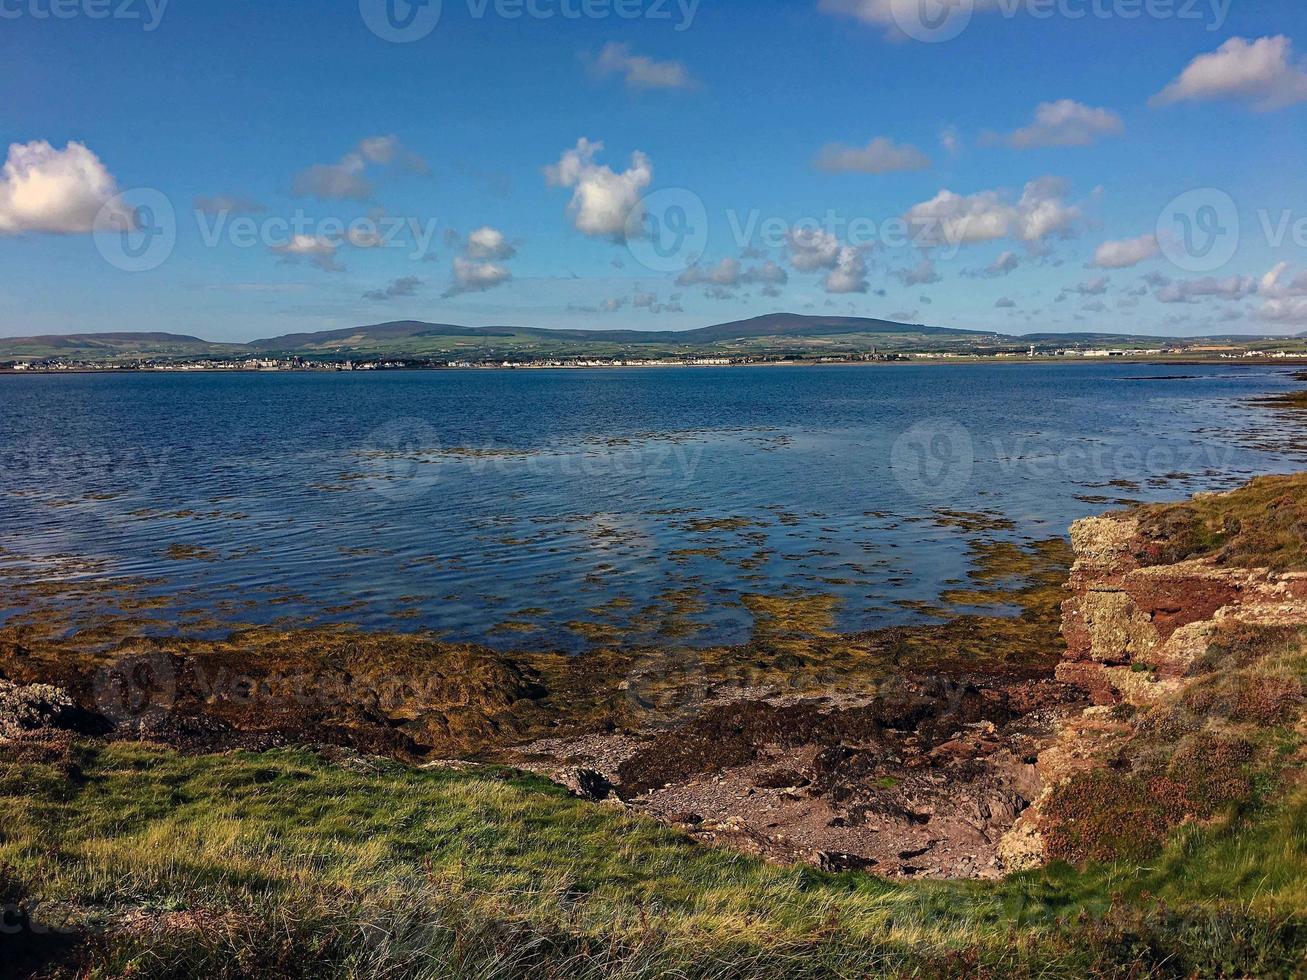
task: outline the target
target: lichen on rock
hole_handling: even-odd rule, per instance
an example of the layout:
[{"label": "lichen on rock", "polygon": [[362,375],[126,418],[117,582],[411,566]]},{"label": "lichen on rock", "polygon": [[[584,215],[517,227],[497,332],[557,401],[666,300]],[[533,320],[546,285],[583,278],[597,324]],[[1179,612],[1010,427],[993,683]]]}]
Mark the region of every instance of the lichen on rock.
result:
[{"label": "lichen on rock", "polygon": [[1286,745],[1296,741],[1301,756],[1307,667],[1307,541],[1292,539],[1307,509],[1307,476],[1260,479],[1230,494],[1204,495],[1187,504],[1153,507],[1081,521],[1070,531],[1076,556],[1062,613],[1068,653],[1055,672],[1058,680],[1084,689],[1099,707],[1064,721],[1038,758],[1046,789],[1006,836],[999,850],[1012,870],[1032,867],[1052,858],[1079,862],[1139,855],[1157,849],[1177,826],[1239,811],[1287,781]]},{"label": "lichen on rock", "polygon": [[60,688],[45,684],[21,685],[0,679],[0,740],[10,740],[24,737],[43,730],[58,730],[71,727],[76,722],[77,710],[71,697]]}]

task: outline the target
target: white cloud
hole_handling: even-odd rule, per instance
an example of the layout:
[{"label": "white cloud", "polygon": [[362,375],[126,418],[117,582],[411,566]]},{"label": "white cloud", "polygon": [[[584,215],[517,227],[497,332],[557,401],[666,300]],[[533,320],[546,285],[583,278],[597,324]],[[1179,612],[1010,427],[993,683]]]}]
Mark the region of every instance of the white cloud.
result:
[{"label": "white cloud", "polygon": [[291,189],[295,195],[314,197],[324,200],[369,200],[374,192],[374,184],[367,174],[369,166],[396,166],[415,173],[426,173],[428,169],[425,160],[405,148],[394,135],[365,138],[351,151],[334,164],[316,164],[296,175]]},{"label": "white cloud", "polygon": [[618,174],[607,166],[597,164],[594,157],[604,149],[604,143],[581,138],[574,149],[565,151],[558,164],[545,168],[546,177],[550,185],[574,189],[567,214],[577,230],[589,236],[605,238],[621,243],[643,226],[643,210],[640,194],[652,183],[653,167],[649,158],[639,150],[633,154],[630,169]]},{"label": "white cloud", "polygon": [[421,278],[414,276],[396,278],[383,289],[370,291],[363,294],[363,298],[375,301],[382,301],[395,298],[410,297],[416,294],[417,289],[425,283]]},{"label": "white cloud", "polygon": [[[0,178],[0,236],[33,233],[78,234],[93,232],[97,214],[119,193],[116,181],[96,155],[80,142],[69,142],[63,150],[57,150],[45,140],[24,144],[11,144]],[[120,217],[129,222],[135,217],[126,212]]]},{"label": "white cloud", "polygon": [[1021,150],[1039,147],[1079,147],[1090,146],[1102,139],[1122,135],[1126,129],[1119,114],[1107,109],[1091,107],[1069,99],[1043,103],[1036,107],[1033,124],[1013,132],[1008,139],[1010,145]]},{"label": "white cloud", "polygon": [[823,284],[827,293],[836,294],[867,293],[869,289],[867,265],[864,251],[847,245],[840,249],[835,266],[827,276]]},{"label": "white cloud", "polygon": [[647,292],[637,287],[631,298],[631,304],[634,308],[646,310],[652,314],[677,313],[684,312],[679,300],[679,294],[672,295],[667,302],[660,301],[658,295],[652,292]]},{"label": "white cloud", "polygon": [[731,289],[741,285],[757,284],[774,286],[788,283],[788,273],[776,263],[769,260],[757,266],[745,267],[738,259],[726,258],[715,266],[705,267],[697,264],[689,267],[676,279],[677,285],[685,287],[700,285],[718,289]]},{"label": "white cloud", "polygon": [[894,274],[905,286],[937,284],[942,278],[936,270],[934,261],[928,256],[924,256],[916,267],[908,269],[897,270]]},{"label": "white cloud", "polygon": [[1100,296],[1106,294],[1110,283],[1105,275],[1063,290],[1064,294],[1074,294],[1084,296]]},{"label": "white cloud", "polygon": [[1297,325],[1307,324],[1307,297],[1289,297],[1269,300],[1263,304],[1257,312],[1257,316],[1264,321]]},{"label": "white cloud", "polygon": [[429,167],[425,160],[403,146],[397,137],[393,135],[381,136],[366,138],[359,143],[356,152],[368,163],[387,166],[396,165],[407,171],[418,173],[428,173]]},{"label": "white cloud", "polygon": [[511,280],[512,276],[508,268],[500,264],[492,262],[475,262],[460,256],[453,259],[454,281],[443,295],[444,299],[470,292],[481,292],[495,288]]},{"label": "white cloud", "polygon": [[[516,249],[502,232],[490,226],[482,226],[469,234],[463,243],[463,255],[455,257],[452,264],[453,281],[443,294],[444,299],[472,292],[484,292],[502,285],[512,280],[512,273],[502,262],[516,256]],[[451,239],[457,241],[456,235]]]},{"label": "white cloud", "polygon": [[1013,251],[1003,251],[984,271],[991,277],[1005,276],[1016,270],[1019,264],[1018,256]]},{"label": "white cloud", "polygon": [[972,269],[964,271],[963,275],[972,278],[986,278],[991,279],[1005,277],[1015,271],[1020,266],[1020,260],[1016,252],[1005,250],[983,269]]},{"label": "white cloud", "polygon": [[745,270],[741,280],[746,283],[757,283],[774,286],[787,284],[789,280],[788,272],[774,261],[768,260],[759,265]]},{"label": "white cloud", "polygon": [[1068,189],[1065,181],[1054,177],[1044,177],[1028,183],[1016,208],[1015,225],[1018,239],[1028,242],[1039,242],[1051,236],[1069,234],[1074,223],[1080,216],[1079,208],[1064,205],[1063,201]]},{"label": "white cloud", "polygon": [[339,249],[339,243],[325,237],[306,235],[296,235],[287,243],[270,247],[271,251],[282,256],[286,262],[304,259],[324,271],[335,272],[343,271],[343,266],[337,263],[336,256]]},{"label": "white cloud", "polygon": [[917,147],[907,144],[896,144],[889,138],[879,137],[874,139],[866,147],[852,147],[842,144],[834,143],[826,145],[816,159],[815,166],[820,170],[832,173],[854,173],[877,174],[928,169],[932,162]]},{"label": "white cloud", "polygon": [[1307,100],[1307,66],[1294,56],[1292,40],[1281,35],[1251,41],[1239,37],[1231,38],[1216,51],[1196,57],[1177,78],[1152,100],[1153,105],[1163,106],[1185,101],[1230,100],[1249,103],[1256,111],[1269,112]]},{"label": "white cloud", "polygon": [[1189,304],[1198,302],[1203,299],[1216,299],[1230,301],[1237,301],[1256,294],[1259,289],[1259,280],[1249,276],[1233,276],[1221,279],[1211,278],[1174,281],[1160,287],[1155,297],[1161,302],[1168,304]]},{"label": "white cloud", "polygon": [[823,282],[824,291],[831,294],[865,293],[869,290],[868,271],[865,250],[841,244],[837,237],[818,228],[802,226],[791,229],[788,235],[789,261],[796,270],[806,272],[829,270]]},{"label": "white cloud", "polygon": [[1258,292],[1266,300],[1257,312],[1257,316],[1264,321],[1296,325],[1307,324],[1307,271],[1301,272],[1295,277],[1286,281],[1289,264],[1282,261],[1260,280]]},{"label": "white cloud", "polygon": [[1017,305],[1013,299],[1007,297],[1003,297],[995,302],[995,307],[1001,309],[1014,309]]},{"label": "white cloud", "polygon": [[465,248],[468,257],[477,260],[504,260],[516,256],[516,249],[507,239],[501,231],[489,226],[483,226],[470,233],[467,238]]},{"label": "white cloud", "polygon": [[840,259],[841,245],[835,235],[811,227],[795,227],[788,234],[789,258],[792,266],[799,271],[811,271],[834,268]]},{"label": "white cloud", "polygon": [[686,66],[676,61],[659,61],[643,56],[633,54],[629,45],[612,41],[603,48],[594,65],[596,73],[602,76],[617,74],[622,75],[628,87],[638,89],[686,89],[695,87],[695,82]]},{"label": "white cloud", "polygon": [[1066,183],[1058,178],[1047,177],[1028,182],[1019,201],[1013,203],[1004,191],[991,190],[965,196],[944,189],[934,198],[910,208],[905,217],[919,243],[958,245],[1013,238],[1032,245],[1054,235],[1068,236],[1081,215],[1079,208],[1065,203]]},{"label": "white cloud", "polygon": [[1016,252],[1000,252],[998,257],[989,264],[985,271],[993,276],[1006,276],[1010,273],[1016,272],[1018,265],[1022,263],[1018,258]]},{"label": "white cloud", "polygon": [[1105,269],[1119,269],[1133,267],[1159,254],[1159,245],[1156,235],[1149,234],[1138,238],[1103,242],[1096,250],[1092,263],[1094,267]]},{"label": "white cloud", "polygon": [[733,287],[739,284],[741,276],[741,267],[739,261],[733,258],[725,258],[715,266],[705,267],[698,265],[691,266],[681,273],[676,282],[679,286],[713,285],[725,287]]},{"label": "white cloud", "polygon": [[1259,292],[1264,296],[1270,298],[1285,298],[1307,296],[1307,271],[1300,273],[1290,281],[1285,282],[1285,274],[1289,268],[1289,262],[1281,262],[1263,277],[1259,285]]},{"label": "white cloud", "polygon": [[591,313],[615,313],[629,306],[636,309],[644,310],[653,315],[683,313],[683,308],[680,303],[680,294],[672,294],[667,301],[661,301],[656,293],[643,290],[640,286],[636,286],[634,292],[629,296],[610,297],[602,301],[597,305],[571,305],[567,308],[572,312]]},{"label": "white cloud", "polygon": [[964,197],[944,188],[933,198],[910,208],[905,217],[921,240],[941,244],[965,244],[1006,238],[1012,231],[1012,209],[997,191],[986,191]]}]

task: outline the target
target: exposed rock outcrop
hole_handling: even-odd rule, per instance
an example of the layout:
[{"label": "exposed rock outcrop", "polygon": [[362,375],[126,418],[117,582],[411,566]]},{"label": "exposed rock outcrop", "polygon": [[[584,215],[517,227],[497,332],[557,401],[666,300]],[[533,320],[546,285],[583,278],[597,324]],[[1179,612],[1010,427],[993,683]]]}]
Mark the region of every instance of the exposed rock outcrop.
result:
[{"label": "exposed rock outcrop", "polygon": [[83,726],[85,721],[84,713],[78,709],[70,696],[60,688],[45,684],[19,685],[0,679],[0,740],[26,738],[41,732],[71,730]]},{"label": "exposed rock outcrop", "polygon": [[[1075,838],[1074,857],[1096,854],[1083,826],[1068,836],[1068,820],[1088,823],[1067,802],[1077,795],[1138,793],[1151,800],[1147,810],[1155,836],[1238,798],[1246,775],[1257,767],[1256,751],[1240,733],[1240,727],[1302,716],[1303,684],[1274,652],[1285,644],[1296,650],[1307,627],[1307,572],[1292,568],[1249,567],[1252,550],[1240,539],[1239,562],[1231,561],[1227,542],[1246,530],[1248,495],[1272,490],[1271,519],[1283,527],[1286,510],[1295,514],[1305,503],[1302,477],[1257,482],[1234,494],[1197,497],[1194,506],[1218,517],[1227,511],[1205,554],[1187,543],[1178,548],[1182,561],[1158,562],[1177,546],[1158,533],[1157,510],[1144,509],[1080,521],[1070,531],[1076,555],[1062,614],[1067,651],[1055,677],[1087,691],[1097,706],[1062,722],[1055,740],[1040,752],[1036,765],[1044,784],[1041,795],[1008,832],[998,850],[1008,870],[1022,870],[1062,856],[1054,842]],[[1215,796],[1203,782],[1210,774],[1187,772],[1176,760],[1204,746],[1206,769],[1228,768],[1226,783]],[[1190,533],[1190,514],[1166,515],[1178,533]],[[1288,549],[1278,539],[1273,552],[1280,566]]]},{"label": "exposed rock outcrop", "polygon": [[1087,689],[1098,705],[1148,702],[1175,688],[1206,649],[1217,624],[1232,620],[1267,625],[1307,625],[1307,573],[1224,566],[1213,555],[1168,565],[1144,565],[1139,556],[1144,547],[1137,515],[1123,514],[1090,519],[1076,523],[1071,532],[1077,557],[1068,586],[1072,594],[1062,608],[1067,655],[1057,670],[1058,679]]}]

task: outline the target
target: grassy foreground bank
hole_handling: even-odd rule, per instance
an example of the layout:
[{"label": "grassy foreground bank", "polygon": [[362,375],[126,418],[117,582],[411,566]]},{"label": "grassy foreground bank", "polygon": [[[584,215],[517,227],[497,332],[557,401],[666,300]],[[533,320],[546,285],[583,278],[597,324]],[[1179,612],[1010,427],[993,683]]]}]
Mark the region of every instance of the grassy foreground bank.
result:
[{"label": "grassy foreground bank", "polygon": [[110,976],[624,977],[1010,976],[1161,975],[1301,975],[1307,928],[1307,794],[1301,791],[1215,826],[1185,831],[1149,866],[1055,867],[995,884],[930,882],[894,884],[869,876],[770,866],[746,857],[704,849],[652,821],[577,800],[544,783],[498,770],[414,770],[395,764],[291,750],[187,757],[162,748],[133,744],[74,743],[57,753],[10,752],[0,756],[0,866],[8,909],[1,941],[10,970]]},{"label": "grassy foreground bank", "polygon": [[[88,739],[46,729],[0,745],[0,976],[185,977],[601,978],[1033,977],[1307,977],[1307,631],[1287,590],[1239,618],[1216,619],[1201,652],[1159,697],[1101,707],[1095,721],[1122,729],[1097,765],[1060,784],[1048,801],[1055,854],[1074,861],[994,882],[887,880],[859,872],[833,875],[702,847],[678,832],[613,804],[584,802],[545,782],[508,770],[469,765],[417,768],[333,748],[186,754],[160,745]],[[1307,476],[1262,478],[1231,494],[1138,510],[1137,558],[1148,567],[1203,558],[1206,571],[1269,589],[1264,568],[1307,573]],[[1119,670],[1149,685],[1160,667],[1141,657]],[[978,646],[1009,642],[1010,634],[976,632]],[[1184,581],[1200,591],[1213,581],[1192,568]],[[1047,582],[1038,589],[1040,608],[1055,601]]]}]

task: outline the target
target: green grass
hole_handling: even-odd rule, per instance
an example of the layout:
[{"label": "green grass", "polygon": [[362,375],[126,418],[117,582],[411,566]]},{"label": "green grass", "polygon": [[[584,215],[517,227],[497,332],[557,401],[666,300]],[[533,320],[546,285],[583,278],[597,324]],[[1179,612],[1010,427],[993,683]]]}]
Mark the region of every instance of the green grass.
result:
[{"label": "green grass", "polygon": [[1151,542],[1139,557],[1148,564],[1169,564],[1190,558],[1212,555],[1221,563],[1241,567],[1266,567],[1279,571],[1307,569],[1307,473],[1287,476],[1261,477],[1228,494],[1201,496],[1185,503],[1147,506],[1140,509],[1140,533]]},{"label": "green grass", "polygon": [[707,849],[649,820],[577,800],[537,780],[494,770],[415,770],[388,763],[334,764],[304,750],[189,757],[153,746],[88,744],[76,748],[73,763],[0,762],[0,866],[38,902],[40,915],[97,929],[87,954],[100,975],[225,977],[249,975],[491,977],[715,977],[956,975],[1055,976],[1120,975],[1134,965],[1165,975],[1252,973],[1289,976],[1302,954],[1307,896],[1307,797],[1300,793],[1247,828],[1190,829],[1146,869],[1104,866],[1079,873],[1063,865],[1000,883],[889,883],[869,876],[770,866],[748,857]]}]

